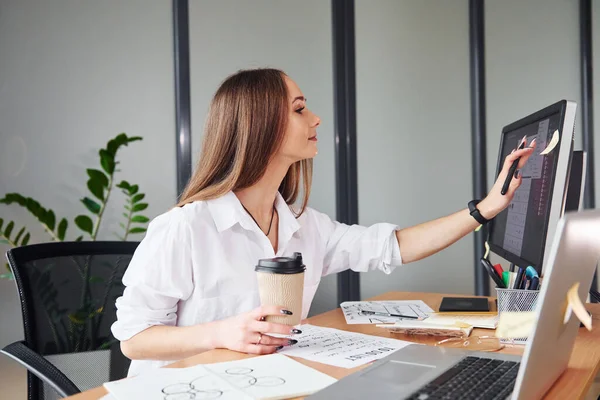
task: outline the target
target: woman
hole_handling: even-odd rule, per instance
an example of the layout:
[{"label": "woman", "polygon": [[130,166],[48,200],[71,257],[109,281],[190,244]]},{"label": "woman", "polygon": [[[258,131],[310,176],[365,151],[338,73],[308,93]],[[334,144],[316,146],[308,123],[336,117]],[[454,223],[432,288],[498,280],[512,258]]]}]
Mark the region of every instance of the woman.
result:
[{"label": "woman", "polygon": [[[260,307],[254,266],[259,259],[302,252],[306,267],[302,318],[306,317],[321,277],[348,269],[363,271],[379,269],[389,273],[397,266],[418,260],[440,251],[474,230],[479,224],[466,209],[446,217],[405,229],[389,224],[376,224],[369,227],[349,226],[333,221],[326,215],[307,207],[311,187],[312,159],[317,153],[317,129],[321,119],[306,108],[306,99],[296,84],[281,71],[270,69],[241,71],[225,80],[215,94],[208,116],[199,164],[177,206],[152,221],[146,236],[140,244],[123,279],[126,288],[122,297],[117,300],[117,320],[112,328],[115,337],[120,340],[123,353],[132,360],[129,375],[213,348],[223,348],[255,354],[273,353],[282,346],[293,344],[295,340],[268,336],[265,332],[288,335],[300,332],[290,326],[265,322],[264,316],[290,312],[279,307]],[[507,194],[501,196],[500,189],[512,161],[520,157],[519,168],[523,167],[533,150],[535,140],[531,145],[508,156],[498,180],[488,195],[476,206],[484,218],[491,219],[508,205],[521,181],[520,175],[513,179]]]}]

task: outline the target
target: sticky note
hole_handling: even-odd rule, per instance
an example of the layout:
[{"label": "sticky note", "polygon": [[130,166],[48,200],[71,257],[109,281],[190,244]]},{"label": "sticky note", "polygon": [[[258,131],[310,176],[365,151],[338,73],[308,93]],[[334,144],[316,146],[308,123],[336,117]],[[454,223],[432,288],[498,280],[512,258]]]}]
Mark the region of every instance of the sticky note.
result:
[{"label": "sticky note", "polygon": [[560,138],[558,130],[555,130],[551,139],[546,148],[540,154],[540,155],[544,155],[548,154],[555,148],[558,143]]},{"label": "sticky note", "polygon": [[495,334],[496,337],[503,338],[521,338],[528,337],[532,331],[536,321],[535,312],[501,312],[499,318],[498,325]]},{"label": "sticky note", "polygon": [[572,286],[569,290],[567,294],[567,300],[568,304],[567,309],[565,314],[564,323],[566,324],[569,320],[571,316],[571,312],[574,313],[584,326],[590,331],[592,330],[592,321],[591,317],[586,310],[578,295],[579,282]]},{"label": "sticky note", "polygon": [[486,250],[484,255],[483,258],[486,259],[487,259],[488,255],[489,255],[490,249],[488,242],[486,241],[484,244]]}]

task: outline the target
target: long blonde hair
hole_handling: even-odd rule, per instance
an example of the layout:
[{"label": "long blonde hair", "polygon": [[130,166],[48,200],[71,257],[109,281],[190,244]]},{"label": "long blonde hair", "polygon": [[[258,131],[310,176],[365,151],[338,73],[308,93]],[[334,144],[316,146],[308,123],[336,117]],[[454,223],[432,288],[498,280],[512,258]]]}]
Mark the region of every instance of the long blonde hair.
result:
[{"label": "long blonde hair", "polygon": [[[255,69],[240,71],[228,77],[221,85],[214,96],[208,114],[200,158],[196,170],[182,194],[177,207],[191,202],[217,198],[229,192],[249,187],[256,183],[264,174],[268,164],[279,149],[283,142],[290,108],[285,73],[275,69]],[[303,199],[297,217],[303,213],[308,203],[312,180],[312,158],[292,163],[278,190],[289,206],[295,203],[300,193],[302,183]]]}]

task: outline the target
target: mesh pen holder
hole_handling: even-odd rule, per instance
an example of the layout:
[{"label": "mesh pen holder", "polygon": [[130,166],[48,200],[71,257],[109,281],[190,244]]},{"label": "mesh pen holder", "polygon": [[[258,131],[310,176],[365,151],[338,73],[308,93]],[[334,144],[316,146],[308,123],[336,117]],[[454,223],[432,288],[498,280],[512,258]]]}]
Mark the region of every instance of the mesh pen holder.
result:
[{"label": "mesh pen holder", "polygon": [[[498,313],[500,316],[502,312],[524,312],[535,311],[537,304],[538,297],[540,292],[539,290],[502,289],[497,288],[497,301]],[[527,337],[521,338],[501,339],[502,342],[507,343],[525,344],[527,341]]]}]

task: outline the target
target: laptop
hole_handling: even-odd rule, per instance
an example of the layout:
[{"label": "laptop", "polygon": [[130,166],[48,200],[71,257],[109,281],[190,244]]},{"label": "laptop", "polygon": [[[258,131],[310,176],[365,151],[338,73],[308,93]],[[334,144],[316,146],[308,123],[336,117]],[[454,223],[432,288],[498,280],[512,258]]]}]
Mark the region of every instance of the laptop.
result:
[{"label": "laptop", "polygon": [[542,282],[536,313],[537,324],[529,336],[523,356],[489,352],[475,352],[458,349],[412,344],[339,381],[310,397],[312,399],[447,399],[499,399],[532,400],[541,398],[567,367],[579,326],[579,321],[574,315],[564,324],[567,291],[579,281],[579,296],[583,303],[586,298],[600,254],[600,209],[575,213],[566,213],[559,221]]}]

